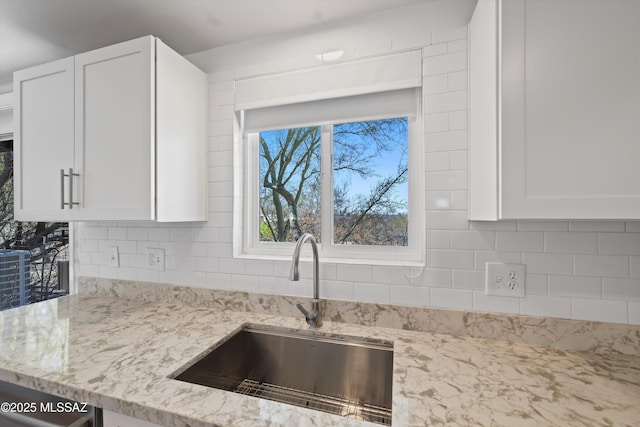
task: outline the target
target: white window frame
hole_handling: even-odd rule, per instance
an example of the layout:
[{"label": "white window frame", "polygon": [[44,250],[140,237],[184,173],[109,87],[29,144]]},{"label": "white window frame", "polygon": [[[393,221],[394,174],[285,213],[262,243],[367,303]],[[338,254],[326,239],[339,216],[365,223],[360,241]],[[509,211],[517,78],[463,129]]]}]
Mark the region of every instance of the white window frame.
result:
[{"label": "white window frame", "polygon": [[[321,260],[326,262],[345,263],[367,263],[371,261],[384,265],[410,265],[423,266],[425,262],[425,239],[426,229],[425,225],[424,186],[425,179],[424,156],[425,157],[421,106],[419,101],[416,116],[408,118],[408,162],[409,174],[408,185],[409,203],[408,246],[346,245],[326,244],[333,239],[333,208],[332,125],[322,125],[321,155],[321,242],[318,246]],[[272,259],[289,259],[294,247],[294,242],[265,242],[259,240],[259,133],[244,133],[240,127],[243,150],[239,150],[243,159],[243,174],[244,187],[242,203],[237,205],[243,206],[242,248],[237,255]],[[349,122],[379,119],[384,117],[354,117]]]}]

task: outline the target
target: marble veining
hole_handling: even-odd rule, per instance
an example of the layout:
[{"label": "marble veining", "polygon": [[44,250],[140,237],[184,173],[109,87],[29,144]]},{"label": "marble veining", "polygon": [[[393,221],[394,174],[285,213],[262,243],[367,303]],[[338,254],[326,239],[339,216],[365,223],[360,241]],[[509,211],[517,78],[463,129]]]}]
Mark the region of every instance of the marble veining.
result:
[{"label": "marble veining", "polygon": [[[378,304],[333,300],[326,300],[324,319],[334,322],[444,334],[505,341],[509,342],[548,346],[560,349],[592,352],[602,354],[623,354],[640,356],[640,325],[632,325],[528,316],[461,311],[455,310]],[[79,279],[80,292],[94,295],[111,296],[157,302],[178,303],[228,310],[299,317],[299,312],[295,306],[300,303],[306,306],[310,304],[309,298],[208,289],[165,284],[83,277]]]},{"label": "marble veining", "polygon": [[[80,401],[166,426],[371,426],[375,425],[320,412],[174,380],[171,376],[247,323],[306,330],[307,326],[302,317],[228,310],[183,304],[89,295],[74,295],[0,312],[0,379]],[[640,359],[636,356],[569,351],[549,347],[330,321],[326,321],[317,333],[354,336],[394,342],[394,365],[392,426],[444,425],[449,426],[546,426],[599,425],[633,426],[640,418]]]}]

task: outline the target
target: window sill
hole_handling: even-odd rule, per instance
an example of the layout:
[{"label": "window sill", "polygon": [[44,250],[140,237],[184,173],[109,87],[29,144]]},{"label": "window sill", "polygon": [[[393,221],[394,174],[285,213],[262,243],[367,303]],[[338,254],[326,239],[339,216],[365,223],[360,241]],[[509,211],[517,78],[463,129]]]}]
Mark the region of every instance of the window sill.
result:
[{"label": "window sill", "polygon": [[[421,261],[382,260],[375,259],[353,258],[341,258],[324,257],[320,256],[319,261],[321,263],[343,264],[360,265],[385,266],[414,267],[425,268],[426,266],[425,262]],[[235,259],[260,260],[283,261],[291,262],[292,255],[255,254],[248,254],[233,255]],[[310,259],[310,256],[305,256],[303,252],[302,260],[306,260]]]}]

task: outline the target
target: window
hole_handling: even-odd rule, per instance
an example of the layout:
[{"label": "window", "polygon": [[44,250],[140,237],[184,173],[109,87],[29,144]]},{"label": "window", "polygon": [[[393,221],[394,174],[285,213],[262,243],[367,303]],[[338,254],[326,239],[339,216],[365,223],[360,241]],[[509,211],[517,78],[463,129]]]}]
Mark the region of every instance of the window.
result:
[{"label": "window", "polygon": [[304,233],[312,233],[318,242],[322,242],[321,223],[330,219],[322,219],[321,147],[329,144],[331,180],[334,184],[325,191],[332,191],[331,244],[347,245],[408,246],[408,117],[354,122],[325,127],[324,134],[331,136],[322,142],[322,128],[317,126],[259,132],[259,237],[259,241],[288,242],[294,241]]},{"label": "window", "polygon": [[[245,123],[250,124],[244,140],[247,147],[246,202],[251,213],[245,220],[245,253],[256,254],[290,255],[292,243],[304,233],[312,233],[320,244],[322,256],[326,258],[373,259],[402,262],[421,261],[423,241],[421,220],[423,211],[419,197],[413,198],[410,194],[421,194],[420,176],[422,152],[415,130],[417,114],[397,116],[366,118],[313,122],[313,111],[320,111],[318,102],[286,107],[308,110],[304,119],[299,117],[294,121],[311,122],[303,126],[279,126],[283,121],[274,120],[275,125],[269,125],[266,118],[247,117]],[[409,94],[375,94],[378,105],[386,105],[381,99],[404,95],[415,109],[416,90]],[[346,101],[352,103],[373,101],[371,95]],[[286,119],[291,121],[292,115],[280,110]],[[265,115],[265,111],[253,111],[250,115]],[[265,130],[255,129],[257,121]],[[355,108],[350,115],[363,110]]]},{"label": "window", "polygon": [[295,240],[303,233],[313,233],[320,245],[322,259],[365,261],[377,260],[381,262],[397,264],[420,263],[424,262],[424,177],[421,120],[421,52],[407,52],[398,54],[318,68],[236,81],[236,152],[243,161],[241,172],[236,172],[237,191],[242,187],[242,197],[236,200],[235,221],[242,220],[241,236],[235,233],[234,254],[290,257]]}]

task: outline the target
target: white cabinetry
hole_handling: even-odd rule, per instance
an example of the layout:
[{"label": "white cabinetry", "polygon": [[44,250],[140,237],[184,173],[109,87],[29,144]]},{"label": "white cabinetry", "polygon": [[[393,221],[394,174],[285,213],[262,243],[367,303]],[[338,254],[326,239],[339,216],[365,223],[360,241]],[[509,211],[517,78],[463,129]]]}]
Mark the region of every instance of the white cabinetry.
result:
[{"label": "white cabinetry", "polygon": [[15,175],[15,215],[19,220],[123,220],[206,221],[206,81],[203,73],[156,38],[148,36],[14,73],[14,87],[16,96]]},{"label": "white cabinetry", "polygon": [[479,0],[469,27],[469,213],[471,220],[487,220],[528,218],[551,219],[640,219],[640,60],[640,2],[623,0],[598,0],[586,2],[581,0]]}]

